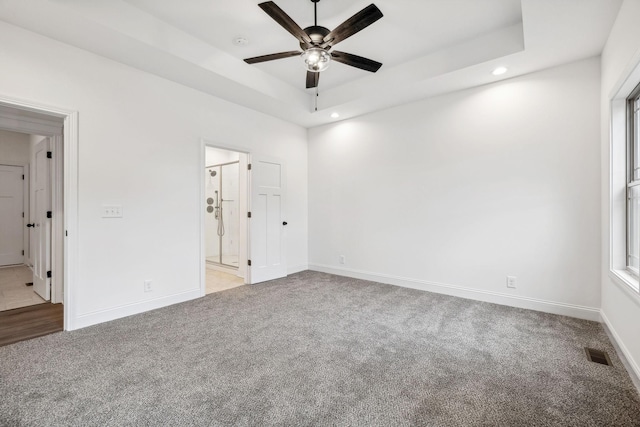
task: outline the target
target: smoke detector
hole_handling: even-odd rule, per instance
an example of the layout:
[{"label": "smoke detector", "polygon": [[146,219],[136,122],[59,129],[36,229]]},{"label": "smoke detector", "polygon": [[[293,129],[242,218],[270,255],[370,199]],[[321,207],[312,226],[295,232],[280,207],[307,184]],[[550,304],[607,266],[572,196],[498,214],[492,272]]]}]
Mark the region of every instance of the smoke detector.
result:
[{"label": "smoke detector", "polygon": [[233,44],[237,46],[245,46],[249,44],[249,40],[245,37],[239,36],[233,39]]}]

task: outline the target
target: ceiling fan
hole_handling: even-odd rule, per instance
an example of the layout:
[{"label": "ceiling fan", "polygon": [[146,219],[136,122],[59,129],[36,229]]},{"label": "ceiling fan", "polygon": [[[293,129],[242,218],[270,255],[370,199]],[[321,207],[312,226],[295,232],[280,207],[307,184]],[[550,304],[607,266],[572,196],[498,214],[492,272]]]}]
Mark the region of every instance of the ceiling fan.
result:
[{"label": "ceiling fan", "polygon": [[362,30],[383,17],[382,12],[373,4],[366,7],[341,24],[332,31],[324,27],[317,25],[317,3],[321,0],[311,0],[314,4],[314,25],[303,29],[297,24],[281,9],[272,1],[263,2],[258,5],[279,24],[299,41],[302,51],[289,51],[244,59],[247,64],[252,64],[297,56],[301,56],[307,69],[306,88],[314,88],[318,86],[320,72],[326,69],[332,60],[367,71],[376,72],[381,67],[382,63],[356,55],[338,51],[331,51],[333,46]]}]

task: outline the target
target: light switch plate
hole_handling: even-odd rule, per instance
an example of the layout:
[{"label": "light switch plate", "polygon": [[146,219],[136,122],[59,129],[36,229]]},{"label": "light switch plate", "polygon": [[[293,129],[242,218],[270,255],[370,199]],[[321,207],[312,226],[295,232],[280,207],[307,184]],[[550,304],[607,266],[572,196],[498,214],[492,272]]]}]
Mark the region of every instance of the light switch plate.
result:
[{"label": "light switch plate", "polygon": [[123,213],[122,206],[118,205],[105,205],[103,206],[102,207],[102,217],[105,218],[121,218],[123,217]]}]

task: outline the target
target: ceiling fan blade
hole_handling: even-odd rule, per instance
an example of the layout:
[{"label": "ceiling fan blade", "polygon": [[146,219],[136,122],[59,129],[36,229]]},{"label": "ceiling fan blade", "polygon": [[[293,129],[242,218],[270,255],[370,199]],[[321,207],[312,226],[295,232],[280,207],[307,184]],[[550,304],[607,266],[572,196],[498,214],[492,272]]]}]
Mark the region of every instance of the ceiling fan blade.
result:
[{"label": "ceiling fan blade", "polygon": [[306,82],[306,87],[307,89],[312,88],[314,88],[318,86],[320,74],[319,72],[313,72],[307,71]]},{"label": "ceiling fan blade", "polygon": [[383,17],[382,12],[373,4],[371,4],[341,24],[324,37],[324,42],[321,47],[332,46],[355,34]]},{"label": "ceiling fan blade", "polygon": [[359,56],[343,52],[337,51],[331,52],[332,59],[338,62],[368,71],[376,73],[383,64],[379,62]]},{"label": "ceiling fan blade", "polygon": [[252,64],[259,63],[274,60],[292,57],[295,56],[300,56],[302,52],[296,51],[287,51],[289,52],[284,52],[266,55],[255,57],[244,59],[245,63]]},{"label": "ceiling fan blade", "polygon": [[302,43],[306,45],[311,45],[312,41],[308,34],[303,31],[297,23],[272,1],[267,1],[257,5],[261,8],[272,18],[286,30]]}]

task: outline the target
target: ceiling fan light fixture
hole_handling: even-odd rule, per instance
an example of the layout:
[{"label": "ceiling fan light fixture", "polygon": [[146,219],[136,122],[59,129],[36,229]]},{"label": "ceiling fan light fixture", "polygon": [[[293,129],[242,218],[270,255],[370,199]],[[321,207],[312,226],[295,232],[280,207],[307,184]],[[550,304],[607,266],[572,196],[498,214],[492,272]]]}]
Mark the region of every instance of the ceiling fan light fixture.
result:
[{"label": "ceiling fan light fixture", "polygon": [[324,49],[317,47],[312,47],[303,52],[301,56],[304,62],[305,67],[308,71],[317,73],[326,70],[329,66],[331,59],[331,54]]}]

